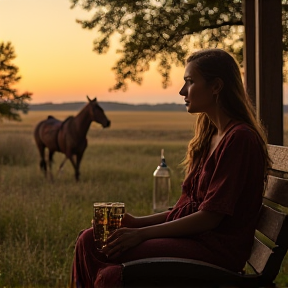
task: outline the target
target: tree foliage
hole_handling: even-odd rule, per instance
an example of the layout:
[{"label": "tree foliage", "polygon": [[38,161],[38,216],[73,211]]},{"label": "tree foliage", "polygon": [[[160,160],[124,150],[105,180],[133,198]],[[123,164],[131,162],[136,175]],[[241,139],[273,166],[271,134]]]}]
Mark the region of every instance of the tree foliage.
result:
[{"label": "tree foliage", "polygon": [[14,49],[10,42],[5,43],[3,41],[0,45],[0,120],[4,118],[11,120],[21,121],[19,111],[26,113],[28,112],[28,105],[27,101],[31,99],[32,93],[28,92],[21,94],[18,93],[17,89],[12,88],[15,84],[19,82],[21,78],[18,74],[19,68],[12,63],[12,62],[16,57]]},{"label": "tree foliage", "polygon": [[[70,0],[72,4],[71,8],[79,6],[86,10],[94,12],[94,16],[89,20],[76,20],[85,29],[96,29],[98,37],[94,40],[94,51],[100,54],[107,52],[110,46],[111,36],[116,33],[120,35],[120,41],[122,48],[116,51],[122,55],[113,68],[116,76],[116,84],[110,89],[115,90],[121,89],[126,91],[128,80],[141,84],[143,79],[143,73],[148,70],[151,62],[157,60],[158,70],[162,76],[162,83],[164,88],[170,84],[170,73],[172,65],[183,65],[190,47],[200,48],[215,47],[222,48],[234,54],[241,64],[243,56],[243,36],[242,5],[241,0],[200,0],[196,1],[186,0],[146,0],[142,1],[132,0]],[[288,40],[283,38],[284,47],[288,48]],[[283,9],[284,15],[288,15]]]}]

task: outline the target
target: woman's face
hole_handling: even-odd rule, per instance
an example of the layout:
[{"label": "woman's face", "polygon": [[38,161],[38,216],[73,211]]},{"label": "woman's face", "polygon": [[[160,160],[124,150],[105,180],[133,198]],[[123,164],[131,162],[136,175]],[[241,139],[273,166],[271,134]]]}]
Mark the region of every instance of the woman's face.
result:
[{"label": "woman's face", "polygon": [[196,113],[205,112],[209,114],[210,110],[215,108],[216,99],[214,94],[213,96],[213,85],[207,83],[203,77],[198,71],[196,65],[192,62],[187,63],[184,76],[185,83],[181,90],[180,90],[179,94],[184,97],[185,104],[189,113]]}]

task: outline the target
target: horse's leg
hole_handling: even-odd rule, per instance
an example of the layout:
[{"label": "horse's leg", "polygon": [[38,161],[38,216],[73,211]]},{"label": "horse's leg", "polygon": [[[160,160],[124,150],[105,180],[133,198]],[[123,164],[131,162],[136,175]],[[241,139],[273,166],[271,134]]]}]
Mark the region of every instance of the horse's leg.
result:
[{"label": "horse's leg", "polygon": [[76,163],[75,176],[77,182],[79,180],[80,172],[80,164],[83,156],[83,152],[82,152],[76,155]]},{"label": "horse's leg", "polygon": [[80,172],[79,171],[80,164],[83,154],[83,153],[81,154],[77,154],[76,157],[76,164],[74,159],[73,156],[73,155],[69,157],[69,159],[71,162],[75,171],[75,177],[76,181],[79,181]]},{"label": "horse's leg", "polygon": [[60,165],[58,171],[58,175],[62,172],[63,168],[64,165],[67,159],[67,158],[66,156]]},{"label": "horse's leg", "polygon": [[53,160],[54,151],[49,150],[49,163],[48,161],[49,165],[49,173],[51,181],[53,182],[52,166]]},{"label": "horse's leg", "polygon": [[42,143],[38,142],[36,143],[38,148],[41,160],[40,161],[40,168],[44,173],[45,177],[47,177],[47,167],[45,159],[45,145]]},{"label": "horse's leg", "polygon": [[75,178],[77,182],[79,179],[79,172],[77,166],[73,157],[73,155],[69,155],[68,157],[66,153],[67,158],[69,159],[75,171]]}]

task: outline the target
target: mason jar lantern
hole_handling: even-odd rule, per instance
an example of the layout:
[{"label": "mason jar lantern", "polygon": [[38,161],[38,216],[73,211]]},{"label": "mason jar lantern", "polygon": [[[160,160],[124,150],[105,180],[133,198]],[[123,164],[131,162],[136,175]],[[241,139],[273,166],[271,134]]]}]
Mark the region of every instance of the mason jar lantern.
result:
[{"label": "mason jar lantern", "polygon": [[154,181],[153,192],[153,211],[156,212],[162,212],[168,209],[169,207],[169,196],[171,188],[170,171],[170,170],[166,163],[164,155],[164,149],[162,149],[161,152],[161,163],[156,169],[153,174]]}]

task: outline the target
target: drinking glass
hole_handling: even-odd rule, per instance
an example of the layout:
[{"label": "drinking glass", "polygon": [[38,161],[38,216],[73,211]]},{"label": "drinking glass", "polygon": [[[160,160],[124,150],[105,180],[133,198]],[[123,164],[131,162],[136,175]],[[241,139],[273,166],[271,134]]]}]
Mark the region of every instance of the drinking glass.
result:
[{"label": "drinking glass", "polygon": [[93,233],[95,242],[96,240],[96,245],[98,249],[102,249],[107,244],[107,240],[109,236],[117,229],[121,227],[121,223],[123,216],[125,212],[125,204],[121,202],[97,202],[93,204],[94,211],[92,223],[93,227]]}]

